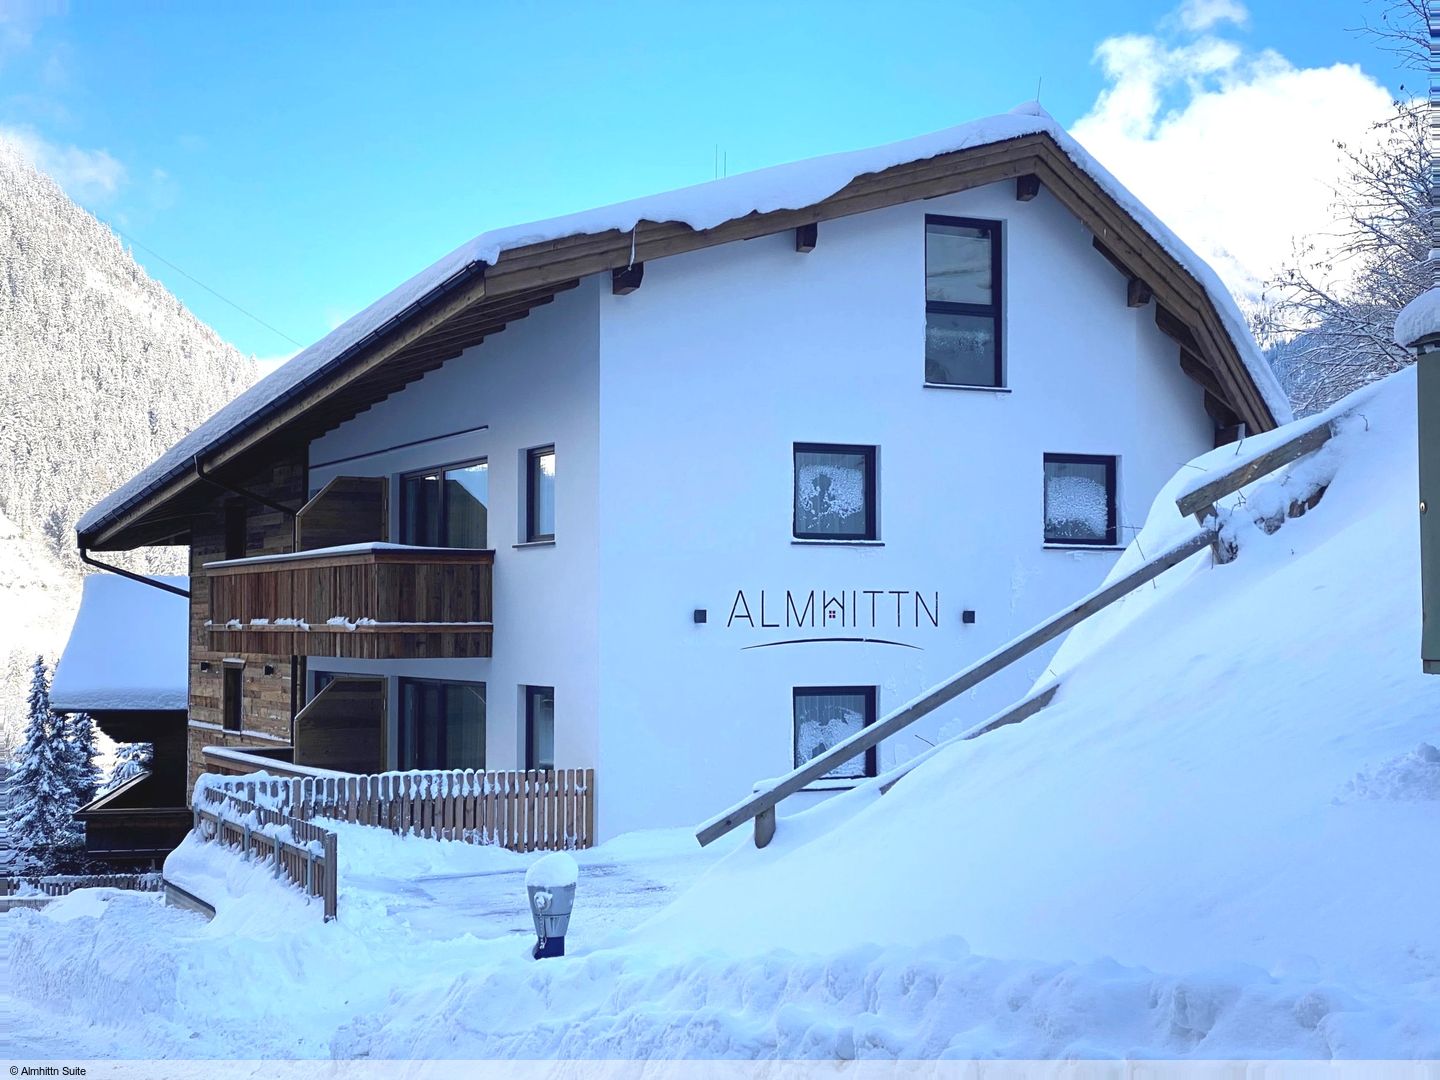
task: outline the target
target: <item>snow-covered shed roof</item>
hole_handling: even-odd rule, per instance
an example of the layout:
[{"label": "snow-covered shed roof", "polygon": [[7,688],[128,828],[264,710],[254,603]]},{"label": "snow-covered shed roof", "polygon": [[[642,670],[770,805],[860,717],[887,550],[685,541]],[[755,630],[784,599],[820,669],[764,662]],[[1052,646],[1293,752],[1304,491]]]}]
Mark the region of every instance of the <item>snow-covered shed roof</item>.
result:
[{"label": "snow-covered shed roof", "polygon": [[[188,604],[185,598],[114,574],[98,573],[84,578],[80,607],[67,644],[55,671],[51,687],[51,706],[57,712],[124,710],[184,710],[187,706]],[[157,579],[183,589],[188,588],[187,576]]]},{"label": "snow-covered shed roof", "polygon": [[[861,196],[859,180],[947,155],[965,155],[969,179],[952,184],[951,191],[1003,178],[1007,164],[996,159],[999,172],[976,169],[972,154],[1007,143],[1035,155],[1049,150],[1037,144],[1048,138],[1061,154],[1052,161],[1011,160],[1010,177],[1028,170],[1061,184],[1060,172],[1081,174],[1109,199],[1107,221],[1134,226],[1171,261],[1171,268],[1200,287],[1201,338],[1210,333],[1209,316],[1215,317],[1224,377],[1240,398],[1241,416],[1255,428],[1267,429],[1292,418],[1288,401],[1253,339],[1233,298],[1212,269],[1076,142],[1037,102],[1012,111],[888,145],[794,162],[556,218],[484,232],[384,296],[230,402],[153,463],[93,507],[78,523],[80,539],[93,546],[116,547],[117,524],[147,500],[165,499],[167,488],[191,482],[192,462],[214,466],[245,438],[257,438],[279,426],[285,412],[313,408],[323,397],[323,384],[351,365],[358,367],[418,325],[424,334],[444,319],[445,304],[472,297],[473,307],[504,290],[484,287],[510,274],[506,286],[518,295],[527,281],[556,281],[560,271],[575,277],[623,265],[625,250],[634,262],[746,236],[726,226],[754,222],[754,236],[794,226],[795,211],[820,210],[822,203],[848,203],[807,217],[806,223],[859,211],[923,196],[897,186]],[[619,241],[608,254],[598,251],[602,237]],[[1078,191],[1067,205],[1093,198],[1090,192]],[[573,238],[591,239],[583,253]]]}]

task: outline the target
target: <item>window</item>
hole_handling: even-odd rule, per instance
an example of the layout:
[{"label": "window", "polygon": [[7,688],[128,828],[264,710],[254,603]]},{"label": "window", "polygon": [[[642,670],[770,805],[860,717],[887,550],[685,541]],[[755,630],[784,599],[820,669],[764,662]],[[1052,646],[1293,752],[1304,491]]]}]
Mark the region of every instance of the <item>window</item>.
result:
[{"label": "window", "polygon": [[222,725],[225,731],[242,731],[242,690],[243,664],[226,660],[222,667],[223,672],[222,697]]},{"label": "window", "polygon": [[247,508],[244,502],[238,499],[226,500],[224,507],[224,528],[225,560],[243,558],[247,555]]},{"label": "window", "polygon": [[488,462],[481,460],[403,476],[401,480],[401,542],[423,546],[462,548],[486,548],[488,532]]},{"label": "window", "polygon": [[794,448],[794,487],[793,534],[797,539],[872,540],[877,539],[876,510],[875,447],[795,443]]},{"label": "window", "polygon": [[534,449],[528,452],[526,524],[525,538],[527,542],[552,541],[555,535],[555,451],[553,446]]},{"label": "window", "polygon": [[526,686],[525,691],[526,744],[526,770],[553,770],[555,766],[554,743],[554,687]]},{"label": "window", "polygon": [[337,677],[336,673],[323,671],[314,671],[311,676],[312,682],[309,700],[313,700]]},{"label": "window", "polygon": [[[876,707],[876,688],[872,686],[845,687],[797,687],[793,691],[794,739],[794,760],[797,768],[874,722]],[[877,775],[877,750],[873,747],[827,772],[821,779],[857,779]]]},{"label": "window", "polygon": [[485,684],[402,678],[399,682],[398,765],[399,770],[432,769],[483,769],[485,765],[485,723],[486,709]]},{"label": "window", "polygon": [[926,324],[925,377],[926,384],[986,387],[1002,387],[1000,223],[927,215],[925,220]]},{"label": "window", "polygon": [[1044,540],[1048,544],[1115,546],[1117,541],[1116,458],[1111,456],[1060,454],[1045,454],[1044,459]]}]

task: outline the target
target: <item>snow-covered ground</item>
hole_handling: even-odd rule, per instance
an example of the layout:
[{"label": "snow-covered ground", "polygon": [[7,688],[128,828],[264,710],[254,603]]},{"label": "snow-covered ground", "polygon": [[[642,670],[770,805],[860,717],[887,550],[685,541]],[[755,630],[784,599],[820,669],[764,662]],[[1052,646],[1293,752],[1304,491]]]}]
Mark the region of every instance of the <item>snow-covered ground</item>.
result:
[{"label": "snow-covered ground", "polygon": [[[132,1025],[135,1053],[390,1057],[1440,1057],[1440,680],[1420,674],[1413,373],[1405,372],[1362,400],[1323,455],[1295,472],[1335,476],[1321,505],[1273,535],[1239,527],[1240,558],[1220,568],[1200,554],[1068,639],[1052,666],[1062,685],[1053,705],[1023,724],[940,749],[883,796],[866,786],[782,822],[763,852],[732,835],[722,853],[698,852],[682,834],[623,838],[583,857],[570,956],[537,963],[529,960],[519,855],[343,829],[340,921],[331,925],[261,871],[187,845],[172,864],[224,895],[214,924],[132,897],[70,898],[41,913],[11,913],[11,977],[45,1013],[87,1016],[74,1037],[104,1039],[109,1026]],[[1206,456],[1162,494],[1136,544],[1152,553],[1183,528],[1172,501]],[[1250,503],[1269,506],[1276,494],[1252,490]]]}]

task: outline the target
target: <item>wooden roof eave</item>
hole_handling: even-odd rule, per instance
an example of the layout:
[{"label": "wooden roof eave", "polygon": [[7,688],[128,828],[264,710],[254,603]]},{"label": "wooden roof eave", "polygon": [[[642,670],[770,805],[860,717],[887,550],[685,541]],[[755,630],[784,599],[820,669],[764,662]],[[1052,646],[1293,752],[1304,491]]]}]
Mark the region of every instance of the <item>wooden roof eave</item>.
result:
[{"label": "wooden roof eave", "polygon": [[[1047,135],[1039,133],[942,155],[859,176],[829,198],[806,208],[753,213],[701,231],[679,222],[639,222],[633,231],[611,230],[549,240],[504,252],[482,277],[460,289],[288,403],[203,462],[207,471],[223,468],[311,412],[328,404],[381,366],[413,355],[414,378],[462,351],[470,337],[482,338],[589,275],[730,242],[779,233],[801,226],[957,192],[1033,173],[1069,211],[1109,246],[1116,260],[1152,288],[1157,299],[1194,331],[1200,354],[1240,416],[1256,431],[1277,426],[1203,287]],[[96,551],[116,546],[133,526],[196,486],[198,480],[189,472],[158,488],[88,541]],[[334,415],[353,415],[369,406],[365,392],[357,388]],[[410,379],[393,379],[378,388],[380,400]]]}]

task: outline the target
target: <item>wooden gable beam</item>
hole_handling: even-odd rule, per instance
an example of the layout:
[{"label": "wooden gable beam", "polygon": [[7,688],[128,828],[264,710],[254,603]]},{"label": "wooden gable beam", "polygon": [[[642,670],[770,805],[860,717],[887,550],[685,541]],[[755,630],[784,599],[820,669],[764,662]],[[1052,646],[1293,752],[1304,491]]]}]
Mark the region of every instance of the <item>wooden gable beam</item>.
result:
[{"label": "wooden gable beam", "polygon": [[814,250],[817,244],[818,236],[818,222],[813,222],[795,227],[795,250],[799,253],[808,253]]}]

